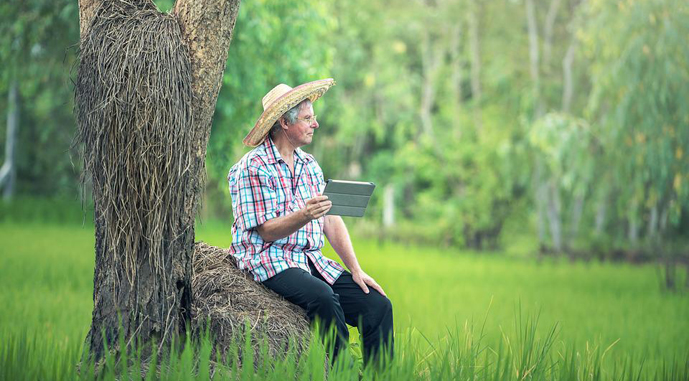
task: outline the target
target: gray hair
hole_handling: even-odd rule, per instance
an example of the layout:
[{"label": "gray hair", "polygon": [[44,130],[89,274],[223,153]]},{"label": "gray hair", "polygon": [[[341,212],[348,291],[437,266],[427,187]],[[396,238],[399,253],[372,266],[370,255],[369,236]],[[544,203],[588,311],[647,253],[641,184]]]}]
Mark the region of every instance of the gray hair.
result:
[{"label": "gray hair", "polygon": [[281,118],[278,118],[274,124],[271,128],[269,134],[272,135],[276,133],[281,129],[280,120],[283,116],[289,124],[293,124],[297,122],[297,117],[302,106],[307,105],[311,101],[308,99],[306,99],[301,102],[283,114]]}]

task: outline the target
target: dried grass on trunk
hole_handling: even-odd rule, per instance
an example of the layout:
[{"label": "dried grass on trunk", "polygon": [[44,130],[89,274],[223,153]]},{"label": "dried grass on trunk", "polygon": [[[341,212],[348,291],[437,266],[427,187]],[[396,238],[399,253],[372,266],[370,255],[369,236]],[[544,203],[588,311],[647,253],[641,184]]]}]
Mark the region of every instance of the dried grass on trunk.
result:
[{"label": "dried grass on trunk", "polygon": [[[92,325],[87,342],[96,360],[102,359],[103,349],[101,331],[105,331],[106,341],[116,347],[117,337],[122,334],[131,345],[155,339],[162,348],[190,322],[192,257],[194,216],[185,212],[187,186],[202,174],[191,172],[192,102],[192,77],[190,57],[178,23],[173,16],[160,13],[150,0],[114,0],[101,3],[86,36],[82,38],[76,86],[75,113],[78,129],[74,145],[82,150],[84,171],[81,182],[92,181],[96,228],[96,263],[94,277],[94,309]],[[123,315],[120,332],[118,314]]]},{"label": "dried grass on trunk", "polygon": [[184,203],[184,188],[189,176],[192,115],[191,63],[177,21],[171,16],[162,14],[154,8],[143,6],[149,2],[132,1],[138,5],[117,1],[107,1],[98,11],[87,37],[81,44],[80,65],[77,81],[76,114],[79,128],[76,142],[82,144],[85,174],[91,174],[97,217],[105,223],[105,249],[115,262],[122,262],[130,285],[136,276],[137,262],[142,254],[152,261],[158,277],[165,279],[163,259],[166,241],[181,235],[180,219]]},{"label": "dried grass on trunk", "polygon": [[233,340],[242,341],[247,320],[251,326],[252,343],[255,350],[255,356],[258,356],[258,339],[266,337],[270,356],[277,356],[284,352],[291,339],[298,345],[297,351],[303,350],[304,339],[310,336],[309,325],[304,311],[253,280],[251,276],[237,268],[234,259],[228,250],[214,247],[201,242],[196,244],[194,255],[194,272],[192,283],[193,297],[192,310],[193,326],[196,332],[202,331],[210,317],[210,331],[218,348],[225,354]]}]

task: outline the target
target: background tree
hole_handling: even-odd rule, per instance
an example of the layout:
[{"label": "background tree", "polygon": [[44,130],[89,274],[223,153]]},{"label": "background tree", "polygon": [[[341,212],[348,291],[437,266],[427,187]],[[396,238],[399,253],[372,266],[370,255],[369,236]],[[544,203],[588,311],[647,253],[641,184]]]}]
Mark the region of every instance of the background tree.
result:
[{"label": "background tree", "polygon": [[0,93],[5,94],[0,101],[0,108],[6,110],[4,117],[7,121],[4,137],[5,159],[0,171],[0,183],[5,200],[13,197],[16,193],[47,196],[74,194],[76,179],[66,153],[73,133],[72,105],[68,81],[69,70],[74,61],[75,49],[68,49],[78,38],[78,27],[74,21],[77,16],[77,3],[68,0],[48,1],[41,0],[23,1],[10,0],[0,4],[0,34],[4,35],[0,43],[0,60],[2,67],[0,74]]}]

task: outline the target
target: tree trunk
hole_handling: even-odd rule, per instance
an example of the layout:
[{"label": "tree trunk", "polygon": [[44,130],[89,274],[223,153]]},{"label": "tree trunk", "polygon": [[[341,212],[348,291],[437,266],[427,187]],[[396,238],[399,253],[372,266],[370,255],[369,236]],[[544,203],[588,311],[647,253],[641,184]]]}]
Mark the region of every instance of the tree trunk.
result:
[{"label": "tree trunk", "polygon": [[552,54],[552,50],[553,28],[556,20],[560,5],[561,0],[552,0],[549,7],[545,22],[544,29],[544,39],[543,54],[544,68],[547,74],[549,72]]},{"label": "tree trunk", "polygon": [[579,230],[579,226],[583,212],[584,206],[584,195],[577,195],[571,207],[572,208],[571,213],[570,227],[569,228],[568,247],[572,248],[576,239],[578,235]]},{"label": "tree trunk", "polygon": [[394,204],[395,192],[395,188],[394,184],[390,183],[384,187],[383,200],[383,227],[388,228],[393,227],[395,223]]},{"label": "tree trunk", "polygon": [[605,225],[607,210],[607,197],[603,197],[598,203],[596,210],[594,230],[596,236],[600,236],[603,232]]},{"label": "tree trunk", "polygon": [[548,218],[550,227],[550,231],[553,243],[553,247],[556,252],[561,252],[563,248],[562,231],[562,218],[560,197],[557,185],[552,179],[549,183],[548,190],[549,195],[548,200]]},{"label": "tree trunk", "polygon": [[3,197],[6,201],[11,200],[14,194],[16,179],[15,151],[19,122],[19,92],[17,79],[11,81],[8,97],[8,108],[7,123],[6,138],[5,161],[0,169],[0,188],[4,188]]},{"label": "tree trunk", "polygon": [[459,111],[458,114],[461,113],[463,93],[462,88],[462,61],[461,52],[462,30],[462,25],[458,20],[457,23],[452,30],[449,52],[451,60],[451,65],[452,71],[451,78],[453,94],[455,99],[456,105]]},{"label": "tree trunk", "polygon": [[[204,163],[210,127],[239,5],[239,0],[177,0],[172,15],[180,25],[176,36],[181,36],[189,65],[178,67],[157,67],[155,72],[128,73],[142,76],[140,82],[150,83],[156,79],[152,77],[162,71],[191,71],[183,74],[191,78],[189,92],[193,97],[180,97],[184,102],[169,107],[188,110],[191,115],[184,115],[189,124],[183,125],[186,146],[171,155],[183,156],[185,167],[169,176],[182,183],[174,199],[175,203],[153,202],[148,214],[159,216],[158,224],[146,224],[149,220],[141,219],[141,204],[146,204],[155,194],[146,194],[146,189],[161,187],[153,181],[160,178],[160,168],[143,166],[139,162],[140,158],[120,157],[116,159],[135,162],[137,173],[145,186],[138,202],[114,206],[100,201],[102,194],[112,191],[113,183],[94,181],[95,230],[96,234],[94,284],[94,306],[91,329],[86,340],[93,360],[102,361],[104,351],[102,331],[108,348],[118,351],[128,350],[130,346],[154,341],[159,344],[158,351],[168,346],[173,338],[185,332],[185,327],[191,323],[191,295],[192,259],[195,238],[194,221],[201,199],[205,175]],[[150,12],[156,9],[151,0],[80,0],[80,24],[82,49],[96,31],[96,22],[103,7],[117,5],[133,14],[143,10]],[[139,240],[126,235],[119,235],[113,238],[112,227],[116,218],[131,218],[143,221],[138,232]],[[136,115],[129,119],[116,119],[120,124],[113,126],[113,134],[145,128],[151,119],[151,115]],[[78,99],[89,96],[78,82],[75,91]],[[92,126],[82,113],[82,119],[77,118],[80,128]],[[117,341],[120,336],[124,338],[128,348],[117,348]],[[160,246],[147,245],[152,240],[159,240]],[[117,163],[104,163],[118,169]],[[137,119],[141,124],[133,126]]]},{"label": "tree trunk", "polygon": [[652,239],[655,238],[657,232],[658,218],[658,207],[656,203],[651,209],[650,217],[648,222],[647,229],[647,234],[646,234],[648,239]]},{"label": "tree trunk", "polygon": [[627,216],[628,220],[628,227],[627,237],[632,247],[632,249],[636,249],[637,247],[639,233],[639,229],[640,225],[638,219],[638,201],[633,201],[628,210]]},{"label": "tree trunk", "polygon": [[534,114],[534,120],[539,119],[544,113],[544,106],[541,97],[540,68],[540,64],[539,41],[535,7],[534,8],[533,0],[526,0],[526,9],[527,23],[529,42],[530,72],[533,83],[532,91],[532,95],[535,109]]},{"label": "tree trunk", "polygon": [[562,63],[563,69],[563,84],[562,107],[563,112],[568,113],[570,112],[573,95],[574,85],[572,76],[573,70],[573,64],[576,48],[576,37],[573,36]]},{"label": "tree trunk", "polygon": [[429,31],[424,27],[422,43],[422,90],[420,104],[420,114],[422,131],[433,140],[435,139],[432,120],[432,108],[435,101],[435,90],[434,81],[439,62],[437,49],[431,38]]},{"label": "tree trunk", "polygon": [[473,0],[469,6],[470,11],[468,14],[468,26],[469,42],[471,62],[471,84],[473,104],[473,114],[476,131],[482,131],[482,121],[480,104],[482,97],[482,92],[480,79],[481,75],[480,44],[479,28],[480,6],[476,0]]},{"label": "tree trunk", "polygon": [[547,188],[543,179],[544,166],[542,158],[538,157],[535,160],[535,166],[533,186],[536,191],[535,201],[537,216],[537,230],[539,246],[542,251],[546,246],[546,207],[548,196]]}]

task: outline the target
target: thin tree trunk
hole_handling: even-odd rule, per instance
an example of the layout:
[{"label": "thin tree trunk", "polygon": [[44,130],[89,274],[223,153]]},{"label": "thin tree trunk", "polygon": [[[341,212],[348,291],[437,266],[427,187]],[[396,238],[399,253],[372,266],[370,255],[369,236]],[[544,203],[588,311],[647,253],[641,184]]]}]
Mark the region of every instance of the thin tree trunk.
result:
[{"label": "thin tree trunk", "polygon": [[11,200],[15,192],[16,175],[15,152],[16,146],[17,136],[19,125],[19,88],[17,80],[13,79],[11,82],[8,94],[8,108],[5,153],[5,161],[0,169],[0,188],[4,188],[3,194],[3,198],[7,201]]},{"label": "thin tree trunk", "polygon": [[628,224],[628,239],[632,245],[632,246],[636,247],[638,240],[638,235],[639,225],[638,220],[636,216],[636,204],[631,207],[632,213],[629,217]]},{"label": "thin tree trunk", "polygon": [[[569,29],[571,32],[570,42],[568,48],[562,61],[563,73],[563,84],[562,107],[563,112],[568,113],[570,112],[574,92],[573,71],[573,66],[577,45],[577,40],[575,30],[576,17],[572,17],[570,22]],[[575,2],[572,12],[574,13],[579,6],[587,0],[583,0],[580,2]],[[549,50],[552,45],[549,41],[548,46]]]},{"label": "thin tree trunk", "polygon": [[658,223],[658,207],[659,206],[655,205],[651,208],[651,211],[649,221],[647,227],[647,238],[650,239],[654,238],[656,236]]},{"label": "thin tree trunk", "polygon": [[576,38],[573,36],[562,63],[563,69],[563,84],[562,107],[563,112],[568,113],[570,112],[573,95],[573,80],[572,76],[573,70],[573,63],[576,50]]},{"label": "thin tree trunk", "polygon": [[435,139],[432,120],[432,109],[435,99],[434,77],[438,65],[437,50],[431,40],[430,34],[428,30],[424,28],[422,43],[422,86],[420,114],[422,127],[423,132],[432,139]]},{"label": "thin tree trunk", "polygon": [[659,231],[661,235],[664,234],[667,226],[668,214],[668,209],[669,209],[666,203],[663,203],[661,210],[659,221]]},{"label": "thin tree trunk", "polygon": [[462,84],[462,74],[461,49],[461,30],[462,24],[458,21],[452,31],[452,36],[451,41],[450,52],[452,72],[451,78],[452,84],[452,88],[455,101],[455,118],[453,118],[453,138],[457,140],[461,139],[461,128],[460,119],[463,108],[462,101],[463,97]]},{"label": "thin tree trunk", "polygon": [[551,180],[548,186],[548,191],[549,195],[548,202],[548,217],[551,235],[553,243],[553,247],[556,252],[562,252],[563,246],[562,236],[561,209],[561,205],[559,191],[555,183]]},{"label": "thin tree trunk", "polygon": [[529,41],[530,73],[533,82],[532,93],[533,100],[535,107],[534,116],[534,120],[539,119],[544,113],[544,106],[541,98],[540,69],[539,39],[538,34],[538,28],[533,0],[525,0],[527,21]]},{"label": "thin tree trunk", "polygon": [[[110,217],[101,212],[107,207],[99,204],[97,195],[104,191],[94,186],[96,253],[94,276],[94,306],[91,329],[87,338],[87,343],[94,361],[101,361],[104,355],[103,338],[100,332],[105,332],[105,342],[111,349],[128,350],[117,346],[118,336],[123,336],[127,344],[142,344],[155,340],[160,349],[169,345],[174,337],[184,333],[187,325],[191,323],[191,293],[192,259],[195,235],[194,224],[204,185],[205,171],[204,164],[210,128],[240,0],[178,0],[172,13],[177,19],[190,57],[193,101],[187,106],[191,111],[193,122],[188,127],[191,132],[189,144],[191,155],[184,195],[181,204],[174,214],[169,214],[174,205],[160,205],[162,215],[177,216],[171,224],[178,227],[179,235],[173,231],[145,232],[140,234],[162,234],[165,248],[160,259],[158,254],[140,252],[141,258],[153,258],[161,262],[157,264],[146,259],[134,262],[133,280],[122,282],[122,261],[110,261],[106,237]],[[88,37],[98,11],[105,0],[80,0],[80,24],[82,45]],[[150,0],[128,0],[128,6],[156,7]],[[125,252],[115,252],[117,256],[127,257]],[[167,270],[161,275],[156,266]],[[124,215],[135,211],[121,210]]]},{"label": "thin tree trunk", "polygon": [[536,158],[534,179],[533,183],[536,190],[536,195],[535,199],[537,216],[537,230],[539,247],[544,248],[546,245],[546,208],[548,197],[548,193],[543,178],[544,166],[541,158]]},{"label": "thin tree trunk", "polygon": [[393,184],[387,184],[384,189],[383,198],[383,227],[388,228],[394,226],[395,222],[394,204],[395,192],[395,188]]},{"label": "thin tree trunk", "polygon": [[571,248],[574,242],[577,237],[579,229],[579,224],[583,213],[584,205],[584,195],[577,195],[572,205],[571,218],[569,230],[568,245]]},{"label": "thin tree trunk", "polygon": [[549,70],[552,53],[553,28],[556,20],[560,5],[561,0],[552,0],[549,7],[545,22],[544,29],[543,63],[547,74]]},{"label": "thin tree trunk", "polygon": [[607,198],[603,198],[598,204],[596,209],[594,233],[598,236],[603,233],[606,218],[607,208]]},{"label": "thin tree trunk", "polygon": [[479,25],[480,7],[476,0],[472,0],[469,7],[468,20],[469,43],[471,62],[471,88],[472,90],[474,122],[478,131],[482,130],[482,124],[481,109],[480,105],[482,97],[481,80],[480,82],[481,72],[480,47]]}]

